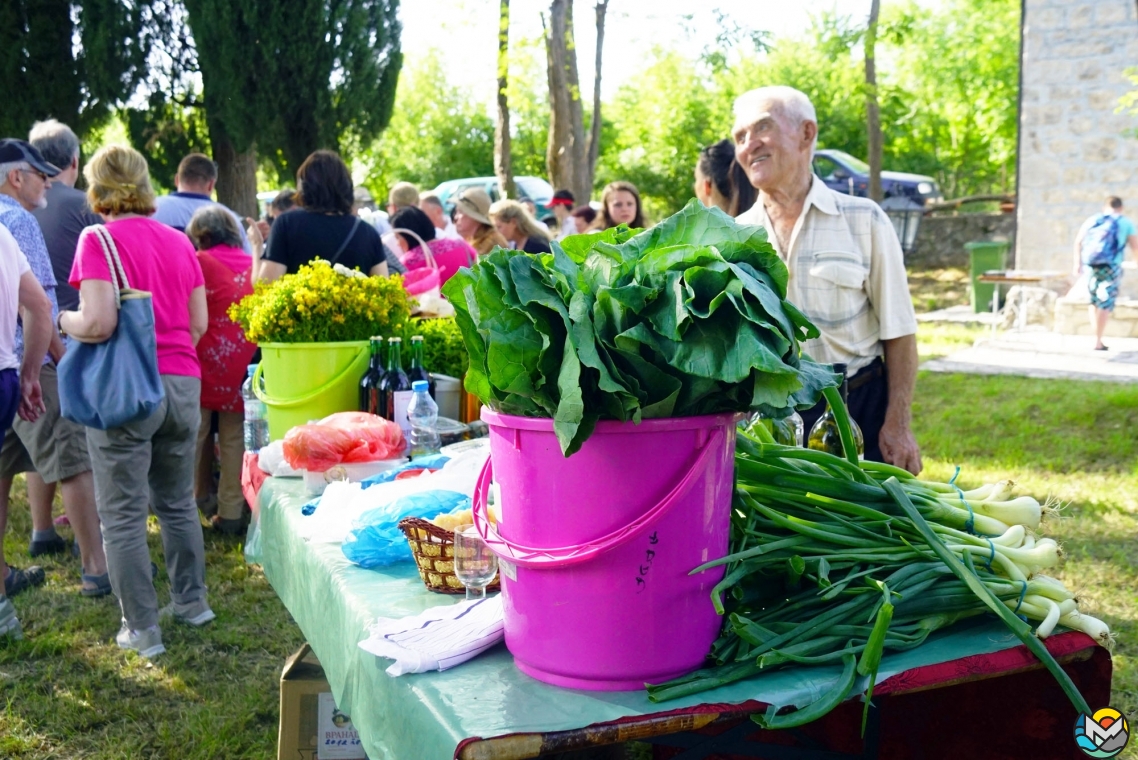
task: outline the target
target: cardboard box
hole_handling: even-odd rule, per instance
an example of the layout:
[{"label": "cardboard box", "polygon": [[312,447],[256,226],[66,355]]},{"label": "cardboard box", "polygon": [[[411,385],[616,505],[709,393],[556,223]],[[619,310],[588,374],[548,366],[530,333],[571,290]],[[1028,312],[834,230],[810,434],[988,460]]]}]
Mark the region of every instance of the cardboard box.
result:
[{"label": "cardboard box", "polygon": [[367,760],[356,730],[351,724],[350,717],[337,710],[327,681],[319,661],[307,643],[286,661],[280,680],[280,719],[278,739],[278,760]]}]

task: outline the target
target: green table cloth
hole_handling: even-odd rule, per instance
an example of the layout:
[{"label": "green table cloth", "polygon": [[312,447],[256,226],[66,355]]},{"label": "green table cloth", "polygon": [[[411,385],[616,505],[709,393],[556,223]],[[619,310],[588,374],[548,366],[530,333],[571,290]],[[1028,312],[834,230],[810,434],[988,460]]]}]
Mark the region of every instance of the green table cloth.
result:
[{"label": "green table cloth", "polygon": [[[427,592],[408,553],[408,562],[372,571],[350,564],[338,545],[308,543],[297,535],[302,521],[319,519],[319,511],[307,518],[300,509],[308,499],[299,480],[270,477],[260,491],[258,517],[251,528],[246,547],[247,560],[259,564],[322,663],[338,707],[350,715],[371,760],[446,760],[464,738],[575,729],[598,723],[706,704],[738,704],[751,700],[777,704],[804,704],[814,700],[835,682],[839,668],[784,669],[692,697],[659,704],[650,703],[644,692],[594,692],[560,689],[532,679],[518,670],[503,644],[450,671],[390,677],[384,671],[391,663],[358,648],[376,617],[408,617],[432,606],[450,604],[461,598]],[[937,635],[915,650],[886,656],[880,666],[879,682],[901,671],[1014,647],[1019,643],[997,620],[982,620]]]}]

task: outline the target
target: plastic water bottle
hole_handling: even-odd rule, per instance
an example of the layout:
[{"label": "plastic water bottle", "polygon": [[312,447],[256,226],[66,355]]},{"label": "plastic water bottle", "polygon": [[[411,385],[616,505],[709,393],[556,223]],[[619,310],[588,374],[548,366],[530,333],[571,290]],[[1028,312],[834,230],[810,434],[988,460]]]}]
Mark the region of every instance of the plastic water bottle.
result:
[{"label": "plastic water bottle", "polygon": [[429,394],[429,383],[423,379],[412,383],[413,396],[408,407],[408,417],[411,426],[410,441],[410,454],[413,459],[438,453],[440,449],[440,439],[437,426],[438,416],[438,406]]},{"label": "plastic water bottle", "polygon": [[253,387],[253,375],[258,365],[249,365],[247,369],[247,377],[241,388],[244,410],[244,445],[246,451],[256,452],[269,443],[269,431],[265,404],[255,395]]}]

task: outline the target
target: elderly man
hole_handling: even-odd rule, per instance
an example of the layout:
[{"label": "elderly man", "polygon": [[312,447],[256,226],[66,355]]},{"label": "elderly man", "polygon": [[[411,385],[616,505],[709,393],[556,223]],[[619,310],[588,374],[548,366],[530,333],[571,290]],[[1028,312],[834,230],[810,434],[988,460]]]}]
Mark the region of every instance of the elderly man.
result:
[{"label": "elderly man", "polygon": [[[821,330],[821,338],[807,342],[803,349],[817,361],[847,363],[850,382],[850,411],[865,435],[865,458],[888,462],[917,474],[921,468],[920,452],[911,430],[911,405],[917,369],[916,326],[900,245],[892,225],[878,204],[870,200],[839,194],[827,188],[812,172],[812,158],[818,130],[814,107],[806,95],[790,87],[765,87],[742,94],[734,103],[736,157],[759,194],[754,207],[737,218],[741,222],[766,227],[770,241],[789,268],[788,298]],[[804,415],[808,429],[823,410],[817,407]]]},{"label": "elderly man", "polygon": [[[156,211],[152,218],[180,231],[184,231],[195,211],[202,206],[216,203],[211,198],[217,179],[217,165],[204,154],[190,153],[181,160],[175,178],[176,192],[156,199]],[[227,207],[241,233],[242,245],[246,252],[252,254],[254,250],[248,239],[241,217]]]},{"label": "elderly man", "polygon": [[[17,418],[6,431],[0,451],[0,511],[6,515],[10,488],[15,474],[26,471],[29,496],[34,512],[50,514],[55,482],[62,485],[64,506],[79,543],[83,565],[83,595],[99,596],[111,593],[99,528],[85,428],[61,416],[55,364],[65,352],[58,334],[53,333],[48,354],[40,373],[45,412],[33,421]],[[11,234],[26,257],[32,272],[52,303],[52,319],[58,312],[55,293],[56,281],[42,231],[31,210],[45,208],[50,179],[61,172],[33,146],[21,140],[0,140],[0,224]],[[4,574],[5,592],[9,597],[43,581],[43,572],[35,567],[24,570],[7,566],[0,551],[0,573]],[[33,555],[51,550],[51,536],[33,533],[30,550]],[[18,356],[24,355],[23,332],[17,327],[15,347]]]}]

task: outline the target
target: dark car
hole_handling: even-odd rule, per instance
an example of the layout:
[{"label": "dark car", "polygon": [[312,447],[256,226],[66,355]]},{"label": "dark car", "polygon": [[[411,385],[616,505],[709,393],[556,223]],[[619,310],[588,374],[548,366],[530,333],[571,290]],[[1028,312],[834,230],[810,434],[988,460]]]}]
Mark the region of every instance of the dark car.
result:
[{"label": "dark car", "polygon": [[[460,192],[471,187],[480,187],[486,191],[492,201],[498,201],[502,196],[499,183],[495,176],[449,180],[441,183],[432,191],[441,201],[447,214],[452,213],[455,200]],[[550,184],[541,178],[528,176],[515,176],[515,182],[520,200],[528,199],[534,202],[536,211],[535,215],[538,220],[546,223],[555,218],[547,204],[552,200],[554,189]]]},{"label": "dark car", "polygon": [[[867,198],[870,168],[868,164],[842,151],[828,149],[816,150],[813,162],[814,173],[829,187],[838,192]],[[926,205],[942,201],[943,197],[934,179],[930,176],[888,171],[881,171],[881,179],[884,198],[897,197],[909,198],[919,204]]]}]

